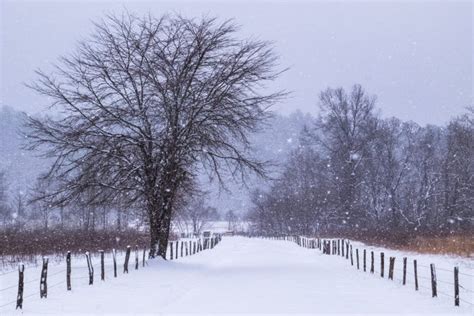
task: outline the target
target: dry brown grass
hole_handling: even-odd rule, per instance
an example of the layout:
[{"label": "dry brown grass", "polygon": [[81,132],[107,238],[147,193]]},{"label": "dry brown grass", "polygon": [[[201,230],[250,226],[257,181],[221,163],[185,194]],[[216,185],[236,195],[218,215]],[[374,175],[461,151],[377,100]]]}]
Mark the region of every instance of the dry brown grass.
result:
[{"label": "dry brown grass", "polygon": [[341,237],[360,241],[370,245],[407,251],[429,254],[441,254],[461,256],[463,257],[474,258],[474,232],[467,232],[455,234],[451,234],[446,232],[441,232],[435,235],[433,233],[423,232],[415,234],[412,232],[386,232],[373,230],[371,231],[357,232],[337,234],[328,234],[324,237],[340,238]]},{"label": "dry brown grass", "polygon": [[422,253],[435,254],[441,254],[456,255],[466,257],[474,257],[474,238],[471,236],[454,236],[436,237],[415,237],[414,239],[403,245],[392,244],[388,246],[398,249]]}]

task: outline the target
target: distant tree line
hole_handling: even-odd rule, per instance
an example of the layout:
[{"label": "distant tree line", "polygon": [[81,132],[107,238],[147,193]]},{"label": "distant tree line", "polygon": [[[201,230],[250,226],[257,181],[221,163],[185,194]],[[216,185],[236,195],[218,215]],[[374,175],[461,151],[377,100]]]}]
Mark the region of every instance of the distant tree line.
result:
[{"label": "distant tree line", "polygon": [[423,127],[413,122],[404,122],[395,118],[381,119],[377,113],[375,96],[370,96],[360,85],[356,85],[348,93],[343,88],[325,90],[320,94],[319,115],[312,126],[308,126],[301,132],[299,148],[292,152],[281,174],[269,190],[258,190],[253,193],[254,206],[248,216],[253,223],[253,231],[263,234],[326,234],[411,236],[415,234],[427,234],[432,235],[453,233],[472,234],[474,226],[474,110],[468,107],[466,114],[452,119],[446,127],[430,125]]},{"label": "distant tree line", "polygon": [[114,231],[118,232],[130,229],[147,231],[146,218],[141,210],[131,208],[125,209],[121,205],[101,204],[88,204],[86,199],[82,197],[69,205],[59,206],[46,199],[38,199],[38,196],[46,195],[51,190],[55,182],[51,180],[46,181],[41,175],[36,181],[32,181],[32,185],[26,190],[13,193],[7,179],[7,171],[0,169],[0,229],[4,231],[11,230],[23,231],[25,230],[40,229],[44,231],[61,229],[68,230],[80,230],[84,232],[103,231]]}]

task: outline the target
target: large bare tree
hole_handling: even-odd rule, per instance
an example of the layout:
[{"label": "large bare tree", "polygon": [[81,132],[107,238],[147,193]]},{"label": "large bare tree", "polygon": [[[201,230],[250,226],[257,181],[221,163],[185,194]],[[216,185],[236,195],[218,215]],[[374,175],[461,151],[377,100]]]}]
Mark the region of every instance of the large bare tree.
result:
[{"label": "large bare tree", "polygon": [[322,150],[326,152],[331,159],[331,169],[334,174],[335,183],[339,196],[340,203],[337,208],[338,216],[342,223],[346,222],[350,226],[358,227],[364,223],[364,211],[360,204],[359,185],[362,181],[363,165],[364,159],[363,155],[365,147],[376,137],[377,121],[374,111],[376,97],[368,94],[361,86],[356,84],[348,94],[343,88],[333,89],[329,88],[320,94],[320,114],[316,124],[318,133],[316,139]]},{"label": "large bare tree", "polygon": [[151,237],[151,256],[155,257],[158,243],[158,255],[165,256],[173,207],[177,197],[192,181],[202,165],[222,182],[224,171],[241,178],[250,171],[264,175],[263,163],[251,158],[247,134],[257,129],[260,122],[269,116],[268,107],[282,96],[282,92],[269,92],[265,85],[279,74],[275,69],[277,58],[268,42],[256,40],[238,40],[236,26],[230,21],[219,23],[215,18],[189,19],[179,16],[164,16],[158,19],[151,16],[141,17],[126,14],[122,16],[109,16],[95,26],[95,31],[89,39],[79,43],[75,53],[60,60],[51,75],[38,70],[39,79],[30,86],[41,94],[47,96],[61,117],[33,118],[29,120],[31,148],[41,147],[56,160],[47,176],[59,179],[61,186],[54,194],[57,204],[72,202],[85,190],[92,187],[96,193],[89,203],[120,203],[124,205],[140,205],[145,209],[149,218]]}]

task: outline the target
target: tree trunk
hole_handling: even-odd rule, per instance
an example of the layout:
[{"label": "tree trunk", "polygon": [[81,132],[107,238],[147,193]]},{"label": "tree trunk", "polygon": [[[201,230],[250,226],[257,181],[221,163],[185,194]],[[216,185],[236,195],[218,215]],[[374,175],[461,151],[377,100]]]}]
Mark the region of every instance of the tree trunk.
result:
[{"label": "tree trunk", "polygon": [[[157,246],[159,242],[159,223],[157,213],[157,208],[151,207],[151,209],[149,209],[149,214],[150,236],[150,250],[149,257],[154,259],[157,254]],[[161,244],[160,247],[161,249]]]},{"label": "tree trunk", "polygon": [[[171,214],[165,214],[160,222],[160,226],[158,231],[159,233],[159,244],[158,255],[166,259],[166,252],[168,244],[169,238],[170,229],[171,221]],[[171,210],[165,210],[170,213],[171,213]]]}]

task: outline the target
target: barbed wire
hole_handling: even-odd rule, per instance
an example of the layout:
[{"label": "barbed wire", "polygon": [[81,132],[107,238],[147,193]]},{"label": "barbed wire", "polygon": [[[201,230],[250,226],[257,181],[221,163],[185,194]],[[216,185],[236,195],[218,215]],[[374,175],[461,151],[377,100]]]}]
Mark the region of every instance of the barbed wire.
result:
[{"label": "barbed wire", "polygon": [[0,292],[5,291],[9,289],[16,288],[17,286],[17,284],[4,288],[0,289]]}]

